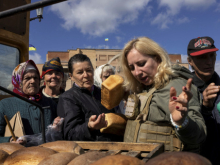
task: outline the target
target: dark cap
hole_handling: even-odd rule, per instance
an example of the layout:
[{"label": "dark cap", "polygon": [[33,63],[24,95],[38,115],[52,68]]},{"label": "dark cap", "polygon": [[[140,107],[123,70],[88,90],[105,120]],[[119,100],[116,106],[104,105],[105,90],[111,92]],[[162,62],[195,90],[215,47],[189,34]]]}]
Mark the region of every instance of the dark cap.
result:
[{"label": "dark cap", "polygon": [[187,54],[191,56],[198,56],[206,53],[218,51],[219,49],[216,48],[214,44],[214,40],[210,37],[200,37],[193,39],[189,42],[187,50]]},{"label": "dark cap", "polygon": [[48,72],[54,70],[62,73],[63,76],[64,74],[63,68],[61,64],[60,59],[61,58],[57,57],[55,58],[54,58],[46,62],[45,63],[42,69],[42,73],[41,78]]}]

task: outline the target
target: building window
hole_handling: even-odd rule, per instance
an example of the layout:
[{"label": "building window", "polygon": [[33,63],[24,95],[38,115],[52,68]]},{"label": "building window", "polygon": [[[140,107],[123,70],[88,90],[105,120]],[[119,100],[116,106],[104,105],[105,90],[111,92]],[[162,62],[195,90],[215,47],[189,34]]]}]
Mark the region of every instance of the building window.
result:
[{"label": "building window", "polygon": [[105,55],[99,55],[99,61],[106,61],[107,60],[107,56]]},{"label": "building window", "polygon": [[[115,55],[108,55],[108,61],[112,59]],[[115,62],[116,62],[116,59],[112,60]]]}]

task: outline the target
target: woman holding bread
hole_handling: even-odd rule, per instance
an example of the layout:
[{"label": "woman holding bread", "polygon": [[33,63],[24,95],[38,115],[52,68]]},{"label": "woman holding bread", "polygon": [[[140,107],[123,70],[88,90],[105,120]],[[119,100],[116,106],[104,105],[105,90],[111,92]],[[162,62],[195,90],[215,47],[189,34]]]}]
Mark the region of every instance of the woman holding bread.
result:
[{"label": "woman holding bread", "polygon": [[[38,69],[35,64],[33,60],[29,60],[20,64],[13,70],[12,76],[13,92],[21,96],[33,101],[37,103],[43,107],[48,107],[44,109],[45,123],[45,127],[53,122],[53,120],[57,122],[56,116],[56,103],[52,99],[45,97],[42,93],[40,89],[40,75]],[[6,115],[9,121],[19,110],[21,117],[23,123],[24,129],[26,135],[31,135],[41,133],[41,123],[40,110],[35,106],[15,97],[10,97],[0,101],[0,143],[4,142],[8,142],[13,139],[10,137],[4,137],[6,122],[3,115]],[[22,141],[17,141],[17,143],[22,143]]]},{"label": "woman holding bread", "polygon": [[64,117],[64,140],[93,141],[118,141],[122,139],[114,135],[100,133],[100,129],[106,127],[107,123],[105,119],[105,113],[115,112],[112,110],[107,110],[101,103],[101,92],[100,88],[96,87],[94,84],[94,70],[92,64],[90,60],[86,55],[80,54],[76,54],[69,59],[68,65],[70,76],[74,83],[71,89],[62,94],[59,99],[58,108],[57,112],[60,117]]},{"label": "woman holding bread", "polygon": [[[178,65],[172,66],[167,53],[154,41],[146,37],[139,37],[141,38],[134,39],[127,43],[124,48],[121,57],[121,64],[125,81],[125,87],[135,93],[135,94],[129,96],[128,105],[135,107],[131,114],[131,109],[127,108],[125,114],[131,120],[128,120],[124,137],[124,141],[129,142],[160,142],[165,144],[165,150],[169,151],[180,150],[190,151],[199,153],[200,144],[206,139],[206,127],[203,119],[200,113],[200,103],[198,90],[192,83],[191,72],[187,69]],[[138,101],[134,104],[135,100],[140,100],[139,106]]]}]

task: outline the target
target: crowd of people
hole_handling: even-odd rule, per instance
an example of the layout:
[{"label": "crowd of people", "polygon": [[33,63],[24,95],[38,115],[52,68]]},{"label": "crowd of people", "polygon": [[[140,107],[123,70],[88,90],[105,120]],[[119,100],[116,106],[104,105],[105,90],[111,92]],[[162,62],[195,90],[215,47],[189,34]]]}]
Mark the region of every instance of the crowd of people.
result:
[{"label": "crowd of people", "polygon": [[[71,57],[68,63],[69,75],[73,83],[72,87],[68,90],[64,92],[66,76],[59,58],[54,58],[44,64],[41,76],[33,60],[29,60],[18,65],[13,71],[12,76],[13,91],[21,96],[33,101],[44,107],[45,127],[50,124],[56,125],[63,117],[64,121],[62,130],[63,140],[82,141],[98,141],[139,142],[143,143],[150,142],[161,142],[165,144],[165,151],[187,151],[196,153],[208,158],[214,164],[220,164],[220,159],[218,155],[220,152],[220,123],[219,104],[220,100],[219,91],[220,79],[215,70],[216,53],[218,50],[214,44],[214,40],[210,37],[203,37],[192,39],[187,46],[188,62],[192,68],[193,72],[184,67],[177,65],[172,65],[166,51],[158,44],[154,41],[146,37],[139,37],[128,42],[125,46],[121,54],[120,60],[124,81],[124,88],[126,92],[132,94],[127,97],[140,99],[140,105],[136,106],[134,116],[128,118],[124,136],[118,136],[113,134],[101,133],[100,130],[108,125],[105,116],[106,113],[115,113],[126,114],[126,105],[131,99],[121,100],[120,105],[110,110],[106,109],[101,103],[101,84],[111,75],[115,74],[114,68],[109,64],[102,65],[95,70],[88,56],[81,54],[77,54]],[[11,119],[17,111],[20,111],[25,133],[29,135],[37,134],[41,132],[41,121],[39,109],[32,105],[15,97],[10,97],[0,101],[0,142],[24,143],[21,141],[13,141],[13,137],[4,137],[6,122],[4,119],[4,115]]]}]

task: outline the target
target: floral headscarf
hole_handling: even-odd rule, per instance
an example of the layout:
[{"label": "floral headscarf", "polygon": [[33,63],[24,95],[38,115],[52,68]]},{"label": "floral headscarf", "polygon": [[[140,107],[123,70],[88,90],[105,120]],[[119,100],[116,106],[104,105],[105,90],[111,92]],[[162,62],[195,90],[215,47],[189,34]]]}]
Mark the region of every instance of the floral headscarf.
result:
[{"label": "floral headscarf", "polygon": [[23,79],[24,73],[28,64],[33,66],[36,70],[36,71],[38,75],[40,80],[40,74],[38,68],[37,68],[35,63],[33,62],[35,61],[29,60],[26,62],[21,63],[13,70],[12,77],[12,83],[14,87],[13,90],[13,92],[20,95],[21,96],[26,97],[30,100],[37,101],[39,101],[42,97],[41,91],[37,94],[33,96],[27,95],[24,93],[23,92],[21,88],[21,84]]}]

